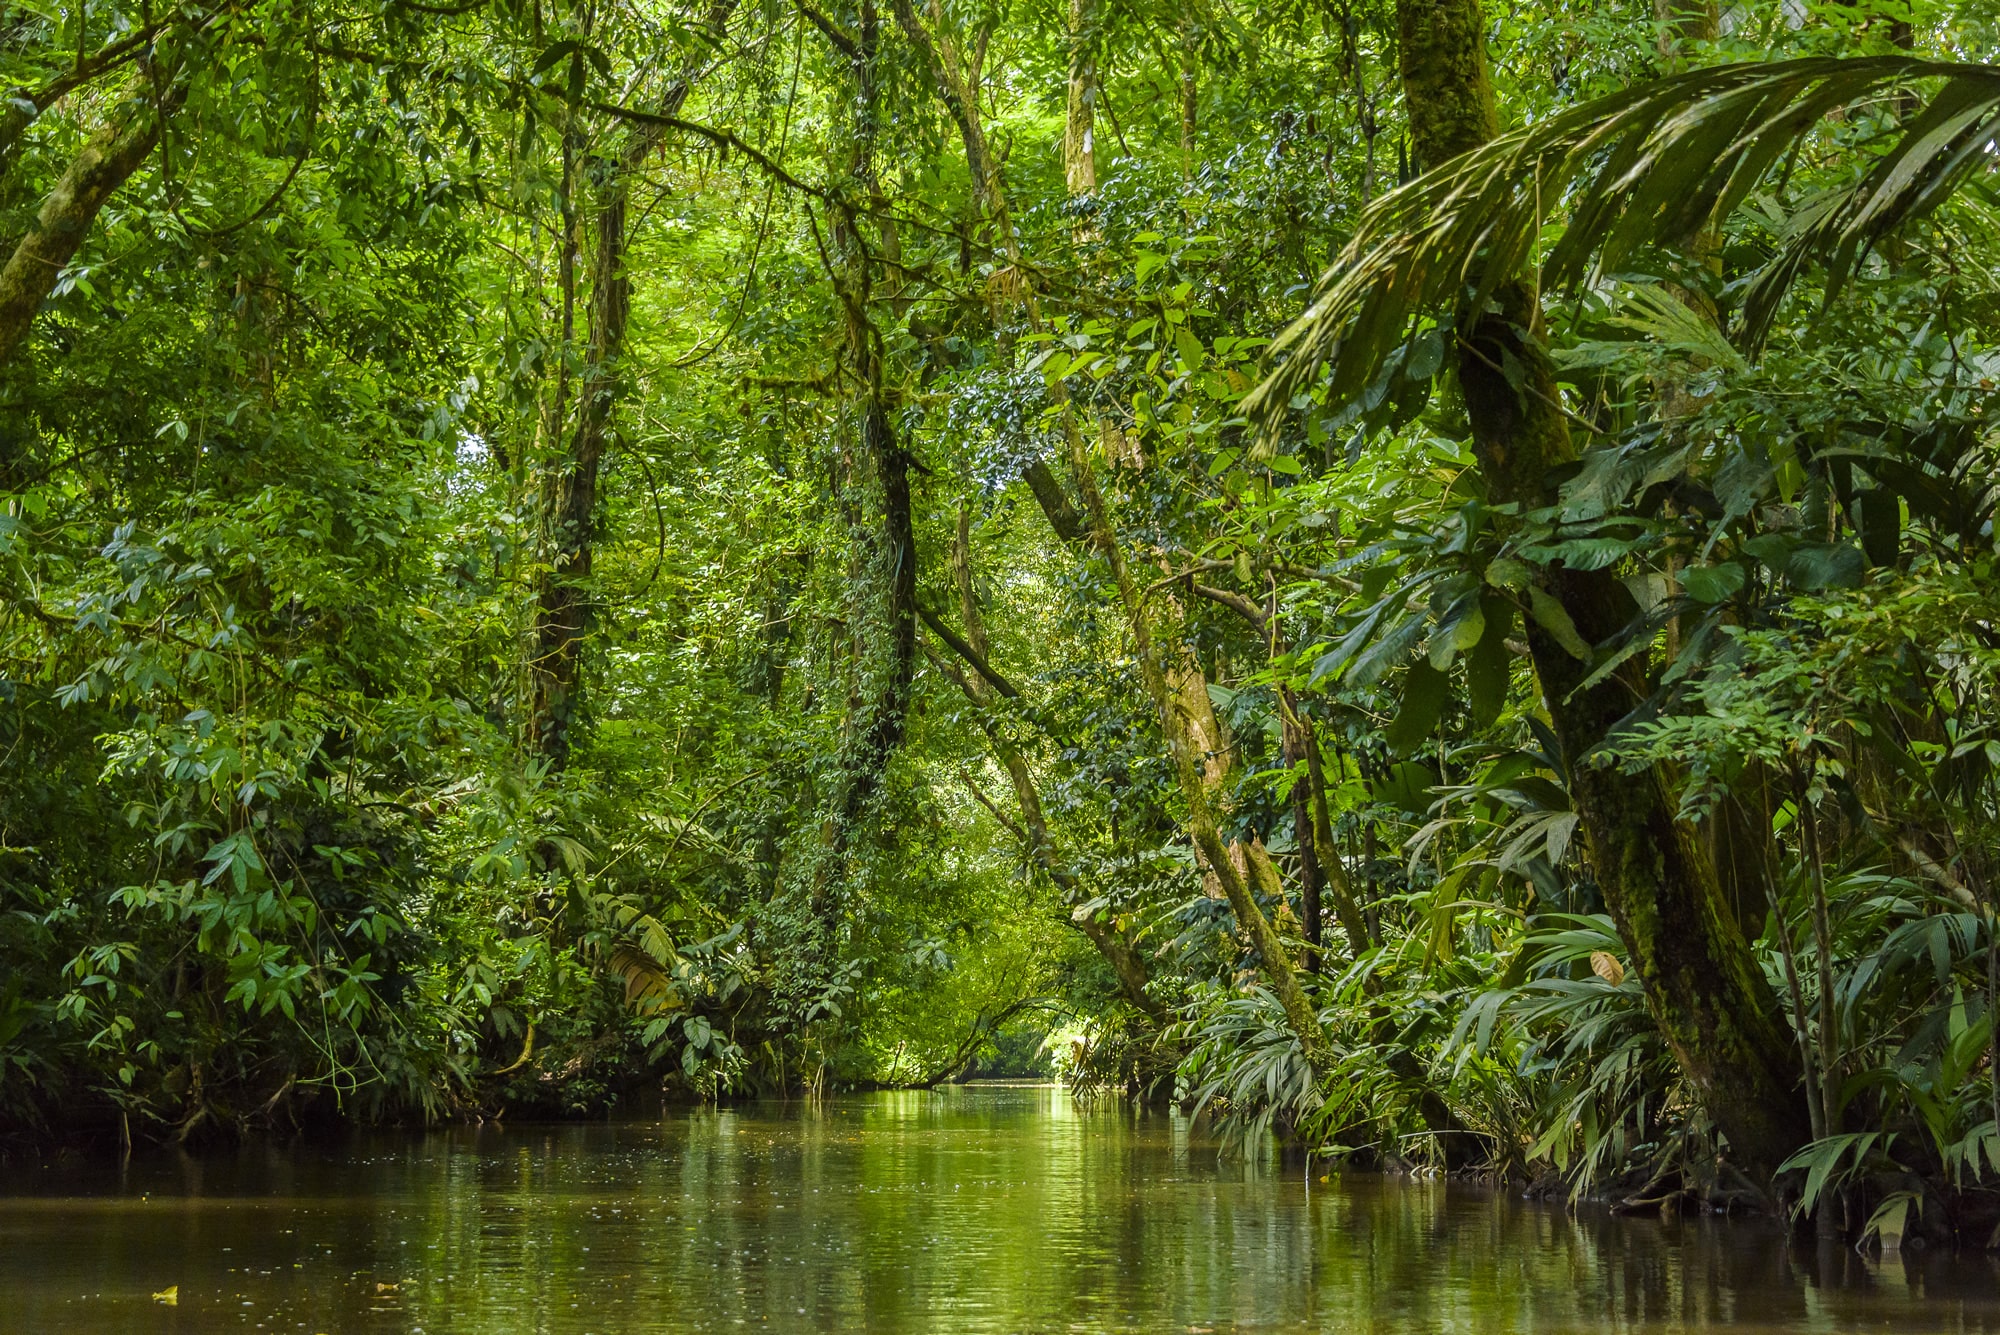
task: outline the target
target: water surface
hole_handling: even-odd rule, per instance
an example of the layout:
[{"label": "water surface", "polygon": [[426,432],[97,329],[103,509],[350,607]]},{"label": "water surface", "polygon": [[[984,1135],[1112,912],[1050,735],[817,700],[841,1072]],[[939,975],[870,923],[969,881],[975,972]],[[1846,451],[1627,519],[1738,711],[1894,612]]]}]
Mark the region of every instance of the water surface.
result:
[{"label": "water surface", "polygon": [[1986,1258],[1928,1253],[1871,1261],[1844,1249],[1789,1246],[1768,1224],[1611,1218],[1518,1200],[1472,1187],[1355,1175],[1308,1183],[1301,1172],[1220,1157],[1178,1117],[1115,1106],[1081,1109],[1056,1088],[971,1088],[835,1098],[824,1105],[671,1111],[653,1120],[353,1138],[331,1146],[256,1146],[223,1156],[138,1158],[124,1168],[70,1164],[15,1175],[0,1198],[0,1331],[51,1335],[112,1331],[476,1332],[480,1335],[723,1331],[1016,1332],[1508,1332],[1797,1331],[2000,1332],[2000,1272]]}]

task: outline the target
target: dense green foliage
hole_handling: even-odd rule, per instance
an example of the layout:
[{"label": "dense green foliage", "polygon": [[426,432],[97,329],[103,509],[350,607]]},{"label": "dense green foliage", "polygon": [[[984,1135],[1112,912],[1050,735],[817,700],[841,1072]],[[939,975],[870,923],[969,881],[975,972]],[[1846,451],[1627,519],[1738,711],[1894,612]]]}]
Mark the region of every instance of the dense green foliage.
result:
[{"label": "dense green foliage", "polygon": [[707,1098],[1054,1067],[1080,1088],[1190,1097],[1249,1134],[1275,1126],[1328,1152],[1498,1171],[1671,1202],[1789,1201],[1852,1233],[1972,1228],[2000,1171],[1991,997],[2000,761],[1993,423],[2000,369],[1999,23],[1973,4],[1538,2],[1482,17],[1470,0],[1314,4],[711,4],[250,0],[9,11],[0,163],[0,1127],[172,1139],[303,1120],[592,1110],[641,1085]]}]

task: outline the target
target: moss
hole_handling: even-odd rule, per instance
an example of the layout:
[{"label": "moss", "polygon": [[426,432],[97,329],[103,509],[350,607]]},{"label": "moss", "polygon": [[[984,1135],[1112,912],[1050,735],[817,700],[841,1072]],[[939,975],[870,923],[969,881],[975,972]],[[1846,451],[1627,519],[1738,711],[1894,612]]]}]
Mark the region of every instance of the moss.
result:
[{"label": "moss", "polygon": [[[1766,1178],[1808,1135],[1796,1058],[1776,1021],[1777,1001],[1755,967],[1748,944],[1730,919],[1706,851],[1674,818],[1674,806],[1656,773],[1630,775],[1585,760],[1651,685],[1628,671],[1580,690],[1589,668],[1532,621],[1528,639],[1546,705],[1573,771],[1573,794],[1593,870],[1645,989],[1649,1009],[1743,1168]],[[1576,456],[1548,356],[1538,337],[1539,303],[1533,283],[1520,276],[1499,286],[1486,309],[1460,312],[1459,378],[1472,426],[1473,443],[1490,500],[1535,508],[1554,500],[1551,470]],[[1478,0],[1401,0],[1402,70],[1418,159],[1431,166],[1484,143],[1496,131],[1493,97],[1485,66]],[[1538,575],[1590,643],[1604,642],[1629,620],[1629,598],[1607,571],[1582,572],[1553,567]]]},{"label": "moss", "polygon": [[1418,165],[1426,169],[1487,142],[1497,133],[1497,115],[1483,48],[1481,5],[1478,0],[1400,0],[1398,11],[1402,77]]}]

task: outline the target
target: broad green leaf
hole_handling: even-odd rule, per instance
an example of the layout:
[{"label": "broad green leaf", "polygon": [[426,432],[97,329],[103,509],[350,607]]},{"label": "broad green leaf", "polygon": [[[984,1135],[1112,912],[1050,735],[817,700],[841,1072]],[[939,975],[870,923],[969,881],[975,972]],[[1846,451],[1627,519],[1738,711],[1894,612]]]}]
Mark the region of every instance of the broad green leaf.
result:
[{"label": "broad green leaf", "polygon": [[1466,659],[1468,702],[1475,727],[1486,728],[1497,719],[1504,705],[1511,673],[1511,653],[1505,641],[1512,628],[1514,607],[1510,600],[1490,594],[1481,599],[1483,632]]},{"label": "broad green leaf", "polygon": [[1689,566],[1678,574],[1684,593],[1696,601],[1709,604],[1721,603],[1735,596],[1745,586],[1746,572],[1742,564],[1731,562],[1726,564]]},{"label": "broad green leaf", "polygon": [[1530,614],[1537,623],[1547,630],[1562,648],[1578,659],[1589,663],[1593,656],[1591,647],[1581,636],[1568,612],[1557,599],[1538,585],[1531,585],[1528,590],[1530,601]]},{"label": "broad green leaf", "polygon": [[1449,676],[1421,660],[1411,666],[1404,679],[1400,710],[1383,734],[1392,754],[1406,757],[1425,742],[1436,729],[1449,691]]}]

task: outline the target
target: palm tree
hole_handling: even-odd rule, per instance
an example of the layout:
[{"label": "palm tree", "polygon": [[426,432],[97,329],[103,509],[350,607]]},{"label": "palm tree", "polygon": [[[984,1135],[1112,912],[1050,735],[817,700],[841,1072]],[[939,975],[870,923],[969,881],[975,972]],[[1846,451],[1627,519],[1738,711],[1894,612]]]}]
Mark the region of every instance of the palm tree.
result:
[{"label": "palm tree", "polygon": [[1348,400],[1367,386],[1418,311],[1460,306],[1476,310],[1530,263],[1551,214],[1566,214],[1564,230],[1540,261],[1543,293],[1591,285],[1642,246],[1683,243],[1732,210],[1830,114],[1877,96],[1936,82],[1926,105],[1903,122],[1890,145],[1851,186],[1814,198],[1795,215],[1776,252],[1748,285],[1732,337],[1748,352],[1759,347],[1785,293],[1811,261],[1824,263],[1829,301],[1884,235],[1931,210],[1967,181],[1994,168],[2000,132],[2000,67],[1895,57],[1805,59],[1721,66],[1670,76],[1494,138],[1379,199],[1364,212],[1354,237],[1329,269],[1310,308],[1276,340],[1274,370],[1248,401],[1266,416],[1330,372],[1330,398]]}]

